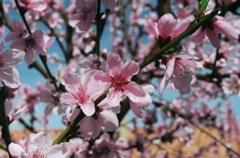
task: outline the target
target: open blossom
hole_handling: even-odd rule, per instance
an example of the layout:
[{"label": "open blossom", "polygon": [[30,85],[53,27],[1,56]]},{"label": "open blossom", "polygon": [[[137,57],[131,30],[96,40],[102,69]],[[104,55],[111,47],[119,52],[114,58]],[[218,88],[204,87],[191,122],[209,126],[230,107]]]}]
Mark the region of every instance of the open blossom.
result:
[{"label": "open blossom", "polygon": [[230,78],[223,79],[222,84],[222,88],[224,93],[228,95],[229,94],[235,93],[236,94],[239,96],[240,96],[240,80],[238,76],[239,75],[233,74],[231,74]]},{"label": "open blossom", "polygon": [[177,21],[172,14],[168,13],[166,14],[164,14],[158,21],[158,22],[151,21],[146,24],[145,25],[146,30],[150,33],[153,34],[158,41],[159,46],[163,46],[165,45],[171,41],[184,31],[189,25],[190,24],[190,20],[187,19],[182,21],[183,22],[179,23]]},{"label": "open blossom", "polygon": [[[129,146],[121,139],[116,140],[118,141],[113,142],[110,137],[107,133],[104,133],[104,134],[100,136],[100,138],[96,140],[92,150],[93,151],[91,157],[92,158],[98,157],[99,158],[122,158],[131,157],[130,155],[130,151],[128,150],[124,150]],[[103,152],[104,151],[106,152]]]},{"label": "open blossom", "polygon": [[117,130],[118,126],[118,119],[116,114],[110,110],[101,110],[103,111],[98,112],[93,116],[87,116],[82,119],[79,124],[80,127],[77,132],[79,132],[81,137],[88,138],[96,138],[100,133],[101,132],[106,132],[113,131]]},{"label": "open blossom", "polygon": [[28,64],[32,64],[35,60],[36,56],[34,52],[35,51],[40,55],[46,55],[47,53],[47,49],[51,46],[54,41],[55,38],[51,37],[51,38],[42,30],[38,30],[34,31],[30,36],[27,32],[23,22],[15,20],[13,20],[13,24],[15,21],[16,23],[14,26],[15,31],[8,34],[5,39],[7,41],[13,41],[10,47],[13,48],[21,50],[23,50],[26,52],[25,56],[25,60]]},{"label": "open blossom", "polygon": [[6,41],[8,42],[13,40],[25,38],[30,35],[29,34],[27,31],[25,24],[21,21],[17,20],[13,20],[12,22],[12,26],[14,31],[9,33],[6,37],[5,40]]},{"label": "open blossom", "polygon": [[44,158],[57,157],[62,158],[66,157],[66,152],[67,154],[66,148],[62,145],[52,145],[53,142],[49,134],[47,133],[42,132],[35,134],[31,134],[28,139],[21,139],[19,144],[14,143],[10,143],[9,147],[9,151],[12,156],[18,158]]},{"label": "open blossom", "polygon": [[48,115],[52,113],[53,112],[58,115],[64,113],[66,108],[62,103],[61,104],[59,99],[61,94],[61,93],[56,92],[55,87],[51,84],[49,80],[47,80],[45,85],[46,87],[46,89],[44,89],[39,93],[39,97],[40,101],[47,103],[48,103],[48,104],[44,111],[45,115]]},{"label": "open blossom", "polygon": [[131,80],[131,79],[134,75],[138,73],[139,69],[139,64],[132,60],[130,60],[125,63],[122,62],[120,56],[114,53],[110,53],[107,58],[107,62],[108,70],[106,73],[99,73],[95,75],[96,80],[98,80],[108,84],[111,87],[107,96],[109,103],[113,106],[118,105],[121,100],[121,97],[125,95],[126,96],[133,102],[137,102],[141,101],[142,97],[145,97],[146,95],[141,86]]},{"label": "open blossom", "polygon": [[202,65],[198,62],[191,56],[187,54],[178,54],[178,55],[166,57],[166,73],[163,78],[158,89],[159,93],[161,93],[169,82],[171,80],[175,88],[182,90],[184,90],[188,89],[190,84],[192,80],[192,76],[194,71],[199,68],[202,68]]},{"label": "open blossom", "polygon": [[50,47],[54,40],[54,38],[51,38],[47,35],[41,30],[35,30],[32,35],[27,37],[28,38],[18,40],[14,40],[12,44],[11,45],[12,48],[16,48],[21,50],[25,50],[26,51],[25,60],[28,64],[32,64],[35,60],[36,56],[35,57],[34,51],[35,51],[40,55],[46,55],[47,53],[47,49]]},{"label": "open blossom", "polygon": [[10,88],[16,88],[20,86],[20,79],[19,74],[16,68],[14,67],[13,66],[19,63],[24,57],[24,52],[16,50],[10,50],[2,52],[2,51],[4,47],[3,43],[0,43],[0,80],[0,84],[3,85],[4,85]]},{"label": "open blossom", "polygon": [[32,10],[41,12],[42,11],[46,9],[47,7],[47,3],[41,0],[18,0],[19,3],[21,7],[22,7],[27,10]]},{"label": "open blossom", "polygon": [[18,108],[14,107],[10,100],[8,98],[5,102],[5,110],[6,116],[7,116],[10,123],[14,121],[15,120],[19,119],[21,115],[23,112],[27,107],[26,105],[22,107]]},{"label": "open blossom", "polygon": [[87,157],[88,149],[88,145],[89,145],[88,141],[86,141],[80,138],[72,138],[74,139],[70,139],[69,142],[64,142],[63,145],[67,150],[67,157],[65,158],[73,158],[71,157],[77,158],[77,157],[81,158],[85,158]]},{"label": "open blossom", "polygon": [[238,39],[238,34],[235,28],[224,18],[220,16],[216,16],[202,26],[191,36],[191,40],[198,43],[202,42],[205,37],[207,37],[213,46],[217,48],[220,48],[220,40],[218,36],[220,34],[224,34],[231,38],[232,39]]},{"label": "open blossom", "polygon": [[61,102],[69,105],[74,104],[78,105],[81,108],[85,115],[90,116],[94,114],[95,112],[95,107],[94,102],[99,96],[103,94],[103,93],[106,89],[107,88],[105,84],[100,83],[100,81],[95,81],[94,76],[97,71],[92,70],[81,75],[81,77],[74,73],[68,73],[64,75],[61,82],[65,87],[68,92],[62,94],[60,100]]},{"label": "open blossom", "polygon": [[73,27],[75,28],[77,33],[82,33],[80,34],[87,32],[95,18],[97,10],[97,5],[98,5],[96,0],[77,0],[75,3],[76,7],[76,11],[72,16],[69,21],[69,24]]}]

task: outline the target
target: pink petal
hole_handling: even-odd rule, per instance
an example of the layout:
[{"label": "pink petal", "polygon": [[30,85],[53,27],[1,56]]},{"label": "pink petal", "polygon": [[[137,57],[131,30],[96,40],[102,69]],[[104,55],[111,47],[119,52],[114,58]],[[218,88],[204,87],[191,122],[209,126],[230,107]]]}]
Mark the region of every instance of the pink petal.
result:
[{"label": "pink petal", "polygon": [[61,82],[65,87],[67,90],[68,91],[72,93],[72,94],[76,94],[78,91],[78,89],[81,85],[81,81],[79,76],[75,73],[68,73],[64,75],[61,81]]},{"label": "pink petal", "polygon": [[94,78],[98,81],[107,82],[108,83],[112,83],[111,77],[106,73],[100,72],[100,71],[94,75]]},{"label": "pink petal", "polygon": [[218,34],[214,31],[212,31],[208,29],[206,29],[207,36],[211,43],[215,48],[220,48],[220,39],[219,41]]},{"label": "pink petal", "polygon": [[8,33],[5,39],[5,41],[7,41],[8,42],[16,39],[20,37],[19,36],[16,32],[12,32]]},{"label": "pink petal", "polygon": [[28,48],[26,54],[25,55],[25,59],[26,63],[30,65],[31,64],[35,61],[36,57],[36,56],[33,49],[32,48]]},{"label": "pink petal", "polygon": [[121,67],[121,60],[120,56],[114,53],[110,53],[107,58],[107,63],[109,71],[110,70],[114,68],[115,67]]},{"label": "pink petal", "polygon": [[32,39],[36,42],[36,44],[40,46],[44,46],[44,39],[43,41],[44,37],[44,33],[43,30],[37,30],[35,31],[34,31],[32,35]]},{"label": "pink petal", "polygon": [[91,23],[85,22],[81,22],[77,23],[77,24],[75,28],[77,33],[81,34],[87,32],[89,29],[91,25]]},{"label": "pink petal", "polygon": [[47,4],[43,2],[36,2],[34,3],[35,2],[31,3],[27,6],[28,9],[40,12],[46,9],[47,8]]},{"label": "pink petal", "polygon": [[146,83],[146,84],[141,85],[143,90],[144,90],[145,93],[149,93],[154,91],[155,89],[156,91],[156,87],[154,85]]},{"label": "pink petal", "polygon": [[139,106],[138,107],[138,103],[132,102],[130,99],[129,103],[130,101],[130,105],[131,109],[136,116],[140,118],[142,118],[142,113]]},{"label": "pink petal", "polygon": [[79,126],[80,124],[80,129],[77,131],[82,133],[80,135],[85,138],[96,138],[99,134],[101,132],[101,128],[100,125],[97,120],[96,121],[93,117],[89,117],[87,116],[85,117],[80,121]]},{"label": "pink petal", "polygon": [[9,148],[9,152],[10,152],[12,156],[17,157],[21,157],[23,152],[24,154],[25,152],[21,146],[15,143],[10,143],[9,147],[7,148]]},{"label": "pink petal", "polygon": [[80,19],[80,14],[76,14],[72,15],[71,19],[69,21],[69,25],[73,27],[75,27],[79,21]]},{"label": "pink petal", "polygon": [[66,115],[67,121],[71,122],[79,115],[80,111],[79,107],[78,109],[76,105],[69,105],[66,109]]},{"label": "pink petal", "polygon": [[172,36],[171,40],[172,40],[186,30],[190,24],[191,21],[188,19],[187,19],[183,21],[177,25],[175,30],[174,31],[170,33],[171,38]]},{"label": "pink petal", "polygon": [[227,20],[220,16],[216,16],[217,20],[218,21],[214,22],[214,27],[217,32],[220,33],[224,34],[231,38],[236,40],[237,38],[238,40],[238,34],[236,30],[231,24],[231,23],[227,21]]},{"label": "pink petal", "polygon": [[146,30],[151,34],[153,34],[154,35],[157,40],[159,36],[158,31],[156,28],[156,24],[157,25],[155,22],[146,22],[148,23],[144,25]]},{"label": "pink petal", "polygon": [[103,5],[108,9],[114,9],[117,3],[117,0],[102,0]]},{"label": "pink petal", "polygon": [[[189,73],[185,74],[182,78],[182,75],[180,78],[179,74],[174,74],[175,77],[172,77],[172,81],[174,85],[177,89],[181,89],[185,90],[189,87],[192,80],[192,75]],[[178,71],[177,69],[176,71]],[[179,71],[181,71],[180,69]]]},{"label": "pink petal", "polygon": [[47,54],[47,50],[44,48],[38,45],[36,45],[35,48],[36,52],[40,55],[46,55]]},{"label": "pink petal", "polygon": [[158,93],[159,91],[160,95],[165,88],[169,82],[170,79],[168,78],[167,80],[166,76],[167,75],[165,75],[162,80],[158,88]]},{"label": "pink petal", "polygon": [[199,43],[202,42],[205,37],[205,31],[202,31],[202,27],[201,27],[193,33],[190,38],[193,42]]},{"label": "pink petal", "polygon": [[44,132],[39,132],[41,133],[31,134],[29,138],[31,143],[34,144],[36,144],[38,148],[38,150],[43,151],[50,147],[51,146],[53,141],[52,140],[49,134]]},{"label": "pink petal", "polygon": [[145,93],[143,90],[140,85],[139,85],[134,82],[131,82],[127,84],[124,86],[124,94],[129,97],[129,99],[135,102],[138,102],[140,97],[145,97],[146,94]]},{"label": "pink petal", "polygon": [[93,102],[87,102],[89,103],[82,104],[81,107],[82,110],[86,116],[92,116],[95,112],[95,106]]},{"label": "pink petal", "polygon": [[20,85],[20,77],[18,72],[16,68],[14,67],[8,67],[10,68],[5,68],[3,72],[0,71],[0,79],[7,87],[12,88],[18,88]]},{"label": "pink petal", "polygon": [[26,45],[25,40],[21,39],[17,39],[15,40],[14,40],[10,46],[10,48],[15,48],[20,50],[24,50],[26,47]]},{"label": "pink petal", "polygon": [[166,67],[166,76],[165,74],[166,78],[167,79],[168,79],[172,76],[174,69],[176,59],[177,58],[173,57],[169,60],[168,61]]},{"label": "pink petal", "polygon": [[117,117],[116,114],[111,111],[105,110],[103,111],[98,114],[99,118],[99,123],[101,126],[103,131],[114,131],[118,128],[119,122]]},{"label": "pink petal", "polygon": [[136,75],[138,73],[139,69],[139,64],[134,61],[130,60],[132,61],[130,61],[125,65],[124,66],[122,70],[122,74],[123,78],[127,79],[125,80],[127,81],[131,79],[133,75]]},{"label": "pink petal", "polygon": [[49,148],[47,151],[46,157],[53,158],[60,158],[67,157],[67,150],[64,146],[60,144],[61,145],[55,145]]},{"label": "pink petal", "polygon": [[157,27],[159,34],[163,37],[161,38],[166,39],[174,29],[176,27],[177,23],[176,19],[174,18],[172,14],[168,13],[166,14],[165,14],[160,18],[158,22]]},{"label": "pink petal", "polygon": [[40,92],[39,97],[42,102],[46,102],[47,103],[52,101],[52,97],[53,93],[48,90],[44,90]]},{"label": "pink petal", "polygon": [[44,111],[44,114],[47,115],[51,114],[52,111],[55,106],[53,104],[49,104],[48,107],[47,105]]},{"label": "pink petal", "polygon": [[75,97],[70,93],[63,93],[60,98],[60,100],[62,103],[69,104],[77,104],[78,102],[77,98],[76,100]]},{"label": "pink petal", "polygon": [[122,93],[121,91],[116,89],[112,89],[112,91],[111,89],[107,96],[108,100],[110,105],[115,106],[119,105],[120,101],[121,101]]},{"label": "pink petal", "polygon": [[9,65],[15,65],[21,62],[21,61],[24,57],[25,56],[25,52],[21,51],[20,51],[8,50],[10,51],[5,51],[2,53],[0,55],[3,59],[7,59],[8,66]]}]

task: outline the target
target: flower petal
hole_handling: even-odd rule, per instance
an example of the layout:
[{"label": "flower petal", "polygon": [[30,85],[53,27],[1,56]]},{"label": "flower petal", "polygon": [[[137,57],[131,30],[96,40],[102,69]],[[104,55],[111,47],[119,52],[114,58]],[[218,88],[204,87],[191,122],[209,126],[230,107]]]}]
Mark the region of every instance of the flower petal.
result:
[{"label": "flower petal", "polygon": [[140,97],[145,97],[146,94],[145,93],[141,87],[141,86],[135,83],[135,82],[131,82],[129,83],[124,86],[124,91],[123,91],[125,95],[129,97],[129,99],[135,102],[138,102]]},{"label": "flower petal", "polygon": [[81,108],[84,113],[86,116],[90,116],[94,114],[95,112],[95,106],[93,102],[89,102],[85,104],[83,104],[82,103]]},{"label": "flower petal", "polygon": [[109,104],[112,106],[116,106],[119,105],[120,101],[121,101],[122,93],[121,91],[114,88],[115,89],[110,90],[110,91],[107,96]]},{"label": "flower petal", "polygon": [[77,104],[78,102],[78,100],[70,93],[63,93],[60,98],[60,101],[63,103],[72,105],[70,104]]}]

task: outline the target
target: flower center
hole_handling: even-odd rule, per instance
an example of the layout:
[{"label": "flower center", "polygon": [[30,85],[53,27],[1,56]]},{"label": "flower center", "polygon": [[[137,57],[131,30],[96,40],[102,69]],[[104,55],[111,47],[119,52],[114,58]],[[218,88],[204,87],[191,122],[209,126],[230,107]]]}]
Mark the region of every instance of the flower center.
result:
[{"label": "flower center", "polygon": [[118,89],[119,90],[123,90],[124,85],[127,84],[126,80],[120,75],[118,76],[117,76],[114,78],[112,78],[112,86]]},{"label": "flower center", "polygon": [[34,48],[36,44],[35,40],[31,37],[29,37],[25,39],[25,43],[27,48],[31,47]]},{"label": "flower center", "polygon": [[78,88],[78,92],[76,97],[80,104],[82,104],[86,103],[89,99],[89,97],[86,92],[86,88],[85,88],[81,86],[81,87]]}]

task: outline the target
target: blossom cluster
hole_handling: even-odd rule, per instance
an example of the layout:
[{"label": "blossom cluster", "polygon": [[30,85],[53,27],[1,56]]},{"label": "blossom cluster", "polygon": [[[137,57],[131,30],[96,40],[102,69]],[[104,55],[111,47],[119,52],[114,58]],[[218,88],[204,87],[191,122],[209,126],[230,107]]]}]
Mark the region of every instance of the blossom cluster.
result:
[{"label": "blossom cluster", "polygon": [[[203,147],[191,153],[191,157],[203,157],[205,151],[221,154],[219,144],[226,148],[224,157],[239,157],[239,149],[235,148],[235,141],[239,141],[238,135],[239,127],[230,95],[239,98],[240,94],[240,74],[239,35],[240,31],[238,10],[233,5],[240,6],[239,2],[234,0],[205,1],[175,0],[163,5],[161,0],[155,3],[145,0],[122,1],[114,0],[74,0],[64,3],[60,0],[17,0],[10,4],[1,3],[2,13],[0,52],[0,128],[1,148],[7,152],[0,152],[0,157],[33,158],[42,157],[46,158],[57,157],[61,158],[84,157],[96,158],[139,157],[168,157],[172,152],[161,147],[177,142],[186,147],[196,144],[194,134],[200,131],[214,139],[202,151]],[[45,84],[36,83],[36,88],[22,80],[23,75],[18,66],[27,65],[29,69],[33,68],[43,76]],[[12,138],[10,130],[14,123],[19,123],[32,133],[26,138],[16,140]],[[57,138],[53,140],[48,131],[51,122],[60,124],[65,127]],[[186,156],[181,148],[175,157]],[[216,136],[204,129],[215,129]],[[29,71],[28,77],[31,81],[35,80]],[[11,17],[12,13],[18,12],[19,17]],[[38,107],[42,108],[43,114],[39,114]],[[52,116],[57,116],[59,120],[52,120]]]}]

